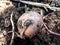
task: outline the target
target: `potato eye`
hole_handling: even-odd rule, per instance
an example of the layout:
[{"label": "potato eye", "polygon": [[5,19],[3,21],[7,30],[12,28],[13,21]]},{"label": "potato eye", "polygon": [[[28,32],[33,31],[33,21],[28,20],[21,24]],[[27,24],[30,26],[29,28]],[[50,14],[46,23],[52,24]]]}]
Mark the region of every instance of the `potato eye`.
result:
[{"label": "potato eye", "polygon": [[31,19],[30,21],[29,19],[25,21],[24,24],[24,25],[28,26],[33,23],[31,21]]}]

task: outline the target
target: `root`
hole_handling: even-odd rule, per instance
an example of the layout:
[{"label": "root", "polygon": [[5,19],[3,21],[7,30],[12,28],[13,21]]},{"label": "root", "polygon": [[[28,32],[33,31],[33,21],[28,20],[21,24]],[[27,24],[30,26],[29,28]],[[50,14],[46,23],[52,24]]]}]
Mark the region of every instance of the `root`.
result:
[{"label": "root", "polygon": [[14,24],[12,19],[13,15],[13,11],[11,14],[10,20],[11,20],[12,27],[12,31],[10,32],[12,32],[12,36],[11,40],[10,45],[12,45],[14,37]]},{"label": "root", "polygon": [[60,34],[52,31],[49,29],[48,28],[45,23],[43,23],[47,31],[51,34],[55,35],[60,36]]}]

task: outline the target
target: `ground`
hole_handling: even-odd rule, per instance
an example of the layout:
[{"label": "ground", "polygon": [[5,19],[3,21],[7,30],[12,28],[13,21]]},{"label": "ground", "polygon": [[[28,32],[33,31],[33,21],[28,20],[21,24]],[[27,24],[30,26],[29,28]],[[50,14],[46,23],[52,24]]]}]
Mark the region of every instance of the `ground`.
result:
[{"label": "ground", "polygon": [[[24,40],[19,38],[15,38],[14,40],[14,44],[12,45],[60,45],[60,36],[55,35],[51,34],[47,31],[46,30],[44,26],[37,35],[31,39],[26,39]],[[54,32],[59,33],[60,33],[60,19],[59,15],[56,14],[56,12],[53,12],[47,15],[44,15],[43,18],[45,19],[43,19],[48,28]]]},{"label": "ground", "polygon": [[[51,34],[47,31],[46,30],[45,27],[42,27],[41,30],[38,32],[38,34],[32,38],[30,39],[22,39],[16,36],[14,37],[13,45],[60,45],[60,36],[55,35]],[[2,31],[3,30],[7,31],[8,32],[11,31],[12,28],[12,26],[10,21],[10,15],[12,11],[14,12],[13,21],[14,21],[14,25],[15,25],[15,30],[17,32],[17,27],[16,26],[17,25],[16,23],[17,23],[17,21],[20,15],[22,14],[17,13],[17,11],[15,10],[15,8],[10,8],[6,10],[5,12],[0,14],[0,28],[1,28],[0,30]],[[58,14],[58,12],[53,12],[43,16],[43,20],[46,25],[46,24],[49,29],[54,32],[56,32],[56,33],[60,33],[60,15]],[[11,44],[9,43],[11,39],[11,34],[8,34],[8,40],[5,40],[8,41],[8,44],[7,45]],[[5,22],[6,20],[7,22]],[[9,22],[9,23],[6,23]],[[20,12],[21,12],[21,11]],[[23,12],[23,11],[22,12]],[[5,24],[6,24],[6,25]],[[8,25],[7,24],[8,24]],[[6,25],[7,25],[7,26]]]}]

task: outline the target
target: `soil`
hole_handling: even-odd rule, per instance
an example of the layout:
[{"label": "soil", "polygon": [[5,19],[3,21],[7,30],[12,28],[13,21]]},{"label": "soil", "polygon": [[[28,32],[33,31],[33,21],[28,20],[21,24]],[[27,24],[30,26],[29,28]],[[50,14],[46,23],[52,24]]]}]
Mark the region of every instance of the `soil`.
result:
[{"label": "soil", "polygon": [[[51,34],[47,31],[46,30],[44,26],[37,35],[31,39],[25,39],[25,40],[18,38],[18,37],[14,39],[14,41],[13,45],[60,45],[60,36],[55,35]],[[56,12],[53,12],[47,15],[44,15],[43,17],[44,19],[43,20],[49,29],[54,32],[59,33],[60,33],[60,19],[58,15],[57,16]]]},{"label": "soil", "polygon": [[[41,29],[36,36],[35,36],[31,39],[26,38],[28,39],[20,39],[20,38],[15,36],[14,40],[13,45],[60,45],[60,36],[55,35],[51,34],[47,31],[46,31],[45,27],[42,27]],[[55,13],[57,12],[54,12],[50,13],[48,15],[44,15],[43,18],[43,20],[49,29],[54,32],[59,33],[60,33],[60,18],[58,14]],[[1,30],[6,30],[7,32],[11,30],[12,29],[11,24],[10,22],[8,26],[9,27],[4,26],[5,24],[5,19],[8,19],[10,21],[10,13],[7,11],[9,14],[9,16],[5,11],[4,15],[2,15],[4,14],[0,15],[0,26]],[[14,22],[15,27],[15,31],[17,31],[16,24],[18,19],[20,15],[20,13],[19,15],[16,11],[14,14],[16,15],[13,16],[13,20],[15,23]],[[7,39],[8,43],[7,45],[9,45],[9,43],[11,38],[11,34],[8,35],[8,41]],[[17,10],[12,10],[15,11]],[[10,10],[10,12],[11,12],[11,11]],[[16,16],[17,15],[19,16]],[[2,22],[2,20],[3,20],[3,21]]]}]

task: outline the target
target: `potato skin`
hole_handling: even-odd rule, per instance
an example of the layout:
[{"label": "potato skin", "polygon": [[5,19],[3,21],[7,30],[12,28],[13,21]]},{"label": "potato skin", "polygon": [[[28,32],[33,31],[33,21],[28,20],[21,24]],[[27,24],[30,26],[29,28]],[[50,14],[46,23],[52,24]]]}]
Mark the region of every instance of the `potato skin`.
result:
[{"label": "potato skin", "polygon": [[[26,37],[31,38],[37,34],[41,27],[43,23],[42,16],[38,13],[34,11],[30,11],[30,12],[22,14],[23,15],[19,18],[17,23],[18,25],[17,25],[19,33],[21,34],[23,31],[24,33],[24,35],[22,36]],[[24,23],[27,19],[28,21],[28,19],[32,21],[32,22],[33,23],[28,26],[24,26]],[[23,26],[23,28],[20,28],[19,24],[20,23],[21,26],[22,24]],[[26,27],[27,27],[24,32],[23,30],[25,27]],[[21,23],[19,22],[21,22],[23,23]]]}]

